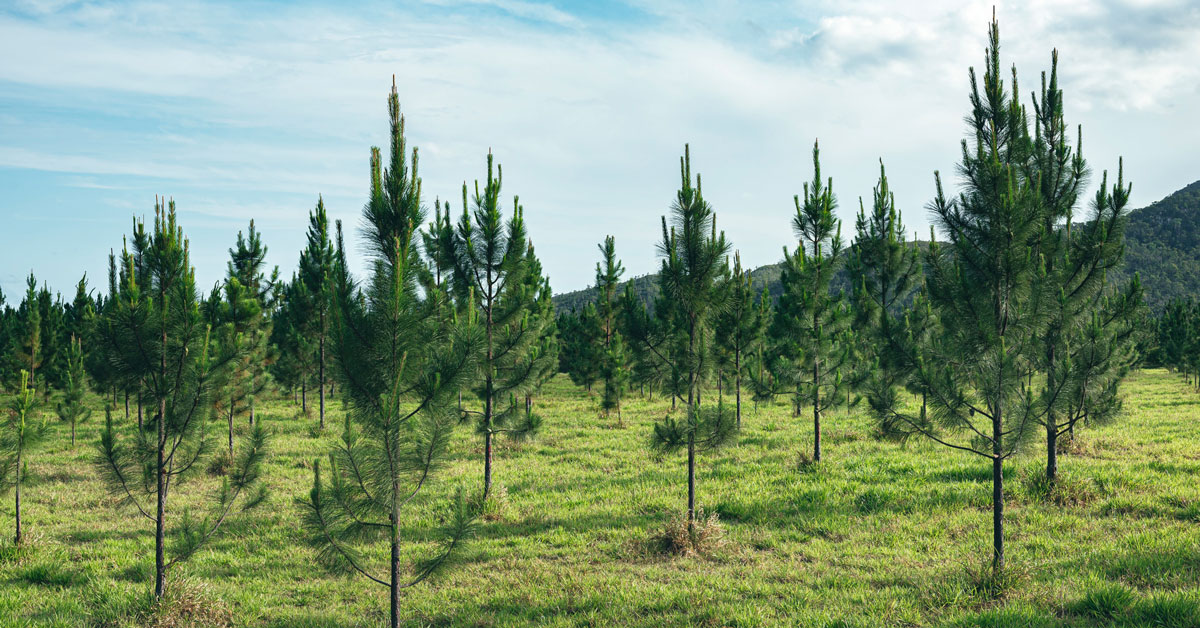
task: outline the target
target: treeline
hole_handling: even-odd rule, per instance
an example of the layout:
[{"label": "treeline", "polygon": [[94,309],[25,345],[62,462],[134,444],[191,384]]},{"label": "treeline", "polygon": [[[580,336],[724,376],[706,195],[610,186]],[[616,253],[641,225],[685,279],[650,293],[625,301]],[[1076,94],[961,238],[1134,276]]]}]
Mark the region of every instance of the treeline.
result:
[{"label": "treeline", "polygon": [[1147,362],[1170,369],[1183,375],[1186,381],[1200,390],[1200,303],[1192,299],[1173,301],[1167,304],[1161,315],[1155,322],[1152,339],[1147,345]]},{"label": "treeline", "polygon": [[[1004,570],[1004,464],[1036,440],[1045,446],[1047,486],[1057,483],[1059,438],[1118,415],[1120,380],[1137,360],[1145,316],[1140,282],[1113,280],[1122,260],[1130,188],[1120,170],[1088,195],[1086,162],[1064,118],[1056,55],[1029,108],[1001,72],[998,25],[992,22],[983,76],[971,71],[970,131],[962,144],[960,189],[948,194],[936,172],[932,209],[941,239],[924,246],[908,238],[883,165],[869,200],[860,198],[853,238],[844,239],[832,178],[822,171],[818,145],[811,147],[812,174],[791,201],[795,244],[784,250],[775,294],[746,268],[722,231],[685,145],[675,199],[661,221],[653,292],[622,281],[624,269],[612,236],[599,243],[595,300],[556,315],[549,282],[529,239],[524,207],[503,190],[502,170],[489,151],[482,177],[462,187],[460,212],[438,199],[428,217],[416,148],[408,146],[395,83],[388,98],[388,149],[371,148],[360,237],[369,246],[369,273],[357,278],[348,269],[342,224],[330,221],[321,197],[309,215],[306,246],[290,279],[263,265],[268,247],[252,221],[230,248],[225,278],[205,294],[199,290],[173,200],[157,200],[152,224],[136,219],[122,246],[109,254],[108,294],[94,297],[82,279],[72,303],[53,296],[31,276],[22,303],[3,312],[4,385],[16,394],[4,432],[0,479],[15,489],[18,543],[26,463],[46,431],[39,406],[56,397],[55,415],[72,425],[87,418],[86,395],[96,393],[105,401],[105,421],[94,462],[123,512],[155,531],[155,596],[165,594],[168,570],[193,555],[232,518],[268,499],[261,476],[270,441],[260,417],[266,395],[289,397],[320,434],[331,395],[346,407],[336,446],[314,462],[311,491],[303,498],[305,531],[325,562],[389,588],[392,626],[399,625],[400,592],[446,564],[495,494],[494,439],[532,437],[543,424],[535,403],[540,387],[560,370],[597,395],[604,415],[623,426],[623,402],[632,394],[667,397],[673,410],[654,422],[647,447],[657,456],[686,455],[686,517],[689,543],[702,512],[695,473],[703,455],[737,440],[749,404],[787,400],[796,418],[812,424],[803,464],[816,465],[829,456],[820,439],[835,407],[865,404],[882,439],[924,438],[992,465],[993,569]],[[412,506],[444,459],[452,432],[465,422],[479,440],[480,487],[458,490],[442,520],[444,537],[433,556],[408,568],[402,564],[404,530],[421,511]],[[224,478],[214,494],[188,496],[204,513],[177,512],[179,493],[202,468]],[[372,542],[388,547],[381,565],[361,551]]]}]

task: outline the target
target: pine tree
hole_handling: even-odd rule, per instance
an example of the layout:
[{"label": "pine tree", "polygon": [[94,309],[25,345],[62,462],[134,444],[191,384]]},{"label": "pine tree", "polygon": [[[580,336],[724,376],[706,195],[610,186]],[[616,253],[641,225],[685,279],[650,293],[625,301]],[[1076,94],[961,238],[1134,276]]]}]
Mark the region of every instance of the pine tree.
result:
[{"label": "pine tree", "polygon": [[[1055,296],[1044,259],[1036,253],[1049,236],[1047,215],[1056,211],[1044,202],[1037,184],[1024,176],[1035,140],[1030,136],[1025,109],[1010,95],[1001,76],[998,24],[992,21],[982,86],[971,69],[971,131],[963,143],[959,171],[965,182],[955,198],[947,198],[936,174],[937,194],[930,208],[947,244],[932,243],[926,255],[926,297],[937,326],[925,338],[909,337],[896,349],[907,355],[917,387],[927,393],[929,411],[916,415],[902,409],[896,394],[871,401],[884,432],[901,438],[917,433],[955,450],[972,453],[992,462],[993,571],[998,574],[1005,569],[1003,465],[1032,437],[1045,406],[1030,385],[1038,373],[1042,337],[1048,328],[1047,304]],[[1012,94],[1018,93],[1014,68]]]},{"label": "pine tree", "polygon": [[76,285],[76,293],[72,302],[66,305],[64,316],[64,332],[68,339],[73,338],[82,344],[90,346],[92,321],[95,315],[96,304],[88,289],[86,272]]},{"label": "pine tree", "polygon": [[23,539],[21,512],[22,489],[28,473],[28,457],[32,449],[44,438],[46,425],[44,421],[35,422],[32,415],[36,405],[36,395],[28,372],[22,370],[19,376],[19,387],[11,403],[11,414],[6,422],[4,431],[0,438],[0,467],[0,490],[4,493],[11,489],[14,493],[15,532],[14,544],[20,545]]},{"label": "pine tree", "polygon": [[703,197],[700,176],[692,183],[689,148],[685,144],[685,152],[681,160],[681,185],[671,209],[671,222],[662,216],[662,241],[657,250],[663,258],[659,278],[662,295],[676,304],[680,326],[678,337],[686,339],[683,350],[670,358],[674,371],[683,374],[686,382],[686,419],[681,423],[668,416],[654,426],[650,447],[660,454],[687,449],[687,518],[690,532],[694,529],[696,501],[695,496],[695,461],[697,453],[716,448],[730,441],[736,434],[735,418],[721,403],[704,407],[701,402],[704,354],[709,347],[714,315],[721,309],[722,283],[727,280],[728,270],[725,261],[730,248],[723,232],[718,233],[714,211]]},{"label": "pine tree", "polygon": [[76,443],[76,428],[77,424],[86,420],[90,414],[86,404],[87,387],[84,366],[84,356],[81,343],[78,338],[72,337],[67,354],[67,369],[65,386],[63,390],[63,396],[56,409],[60,420],[70,425],[72,448]]},{"label": "pine tree", "polygon": [[632,285],[627,283],[621,299],[619,310],[621,316],[618,327],[626,340],[627,364],[631,365],[629,374],[631,382],[647,393],[652,401],[654,391],[663,387],[665,380],[664,369],[665,363],[658,359],[648,339],[655,338],[654,320],[649,313],[645,303],[637,296]]},{"label": "pine tree", "polygon": [[525,395],[526,413],[533,412],[533,396],[556,374],[560,349],[552,290],[548,276],[544,275],[542,265],[535,252],[531,241],[526,252],[526,289],[535,295],[530,311],[530,317],[541,330],[540,336],[531,348],[527,362],[531,370],[528,375],[529,383]]},{"label": "pine tree", "polygon": [[797,195],[794,199],[796,213],[793,219],[793,230],[800,241],[793,254],[784,249],[784,262],[781,280],[783,291],[776,309],[772,330],[778,353],[773,370],[776,381],[794,391],[795,409],[798,416],[804,407],[810,408],[813,421],[813,463],[822,459],[821,420],[824,412],[845,403],[845,393],[850,381],[846,376],[853,341],[849,327],[852,318],[842,296],[831,294],[830,283],[840,263],[842,247],[840,221],[835,218],[836,199],[832,191],[832,180],[822,181],[818,145],[814,143],[813,153],[814,181],[805,184],[803,199]]},{"label": "pine tree", "polygon": [[303,328],[304,337],[310,341],[314,336],[317,347],[316,363],[318,372],[317,381],[319,392],[319,427],[323,430],[325,425],[326,397],[326,341],[329,331],[329,309],[332,297],[331,285],[335,253],[329,234],[328,217],[321,197],[315,208],[310,214],[306,248],[302,251],[299,266],[299,277],[305,287],[304,294],[308,296],[307,309],[312,317]]},{"label": "pine tree", "polygon": [[486,339],[481,363],[482,383],[475,392],[483,400],[483,411],[465,411],[478,418],[478,430],[484,439],[484,500],[490,493],[492,483],[493,437],[501,433],[513,438],[527,438],[539,429],[542,418],[521,408],[516,399],[530,391],[535,382],[536,359],[550,361],[548,356],[539,356],[534,349],[548,322],[532,315],[537,294],[526,281],[529,271],[523,208],[514,196],[512,216],[505,222],[501,209],[502,172],[489,152],[487,159],[487,176],[483,186],[477,181],[469,204],[467,184],[463,184],[463,213],[456,228],[454,278],[458,285],[457,294],[470,294],[470,307],[478,308]]},{"label": "pine tree", "polygon": [[[17,331],[14,337],[14,345],[12,354],[15,360],[14,376],[23,371],[28,375],[28,387],[36,390],[38,370],[43,363],[42,344],[42,330],[41,309],[38,304],[37,283],[33,273],[29,273],[26,294],[17,312]],[[16,390],[24,390],[23,387]]]},{"label": "pine tree", "polygon": [[851,293],[860,363],[866,370],[854,379],[867,393],[868,398],[886,395],[885,391],[907,383],[910,367],[901,354],[888,350],[895,337],[912,332],[919,333],[913,324],[923,320],[914,310],[912,300],[923,281],[920,253],[915,243],[906,241],[901,212],[897,209],[881,160],[879,181],[873,191],[872,213],[867,213],[860,197],[860,209],[856,221],[856,237],[848,253],[847,268],[852,288]]},{"label": "pine tree", "polygon": [[[1111,317],[1100,314],[1106,291],[1107,272],[1118,269],[1124,254],[1124,231],[1130,187],[1124,185],[1122,167],[1116,185],[1108,191],[1107,172],[1092,205],[1089,220],[1081,225],[1073,225],[1075,209],[1088,172],[1081,150],[1082,134],[1079,130],[1076,146],[1070,146],[1064,115],[1063,95],[1057,79],[1058,50],[1053,51],[1049,79],[1043,72],[1040,96],[1033,97],[1034,135],[1022,176],[1033,184],[1044,207],[1042,235],[1035,249],[1044,264],[1048,323],[1041,337],[1042,351],[1040,369],[1045,375],[1045,385],[1040,398],[1045,407],[1038,415],[1046,434],[1046,478],[1052,486],[1057,480],[1057,438],[1075,427],[1072,417],[1082,411],[1077,405],[1091,399],[1091,416],[1098,422],[1109,419],[1119,408],[1119,404],[1095,398],[1097,380],[1111,381],[1111,394],[1116,395],[1117,383],[1127,368],[1124,359],[1113,360],[1077,359],[1074,348],[1086,349],[1091,357],[1102,333],[1090,326],[1101,321],[1122,328],[1129,322],[1121,316]],[[1117,310],[1132,317],[1138,308],[1121,308]]]},{"label": "pine tree", "polygon": [[188,248],[172,201],[164,206],[156,202],[154,227],[140,253],[141,259],[135,266],[132,254],[125,253],[126,266],[142,268],[140,282],[136,273],[128,273],[104,328],[112,349],[111,367],[129,381],[144,377],[146,393],[154,408],[153,416],[121,438],[109,413],[102,433],[97,467],[115,496],[155,524],[155,598],[165,595],[167,570],[190,557],[217,532],[239,503],[243,511],[263,502],[266,491],[259,482],[260,466],[265,455],[266,437],[260,426],[256,427],[215,495],[201,501],[211,512],[198,521],[185,509],[174,532],[177,541],[168,557],[167,534],[169,495],[177,495],[182,482],[211,449],[206,427],[211,414],[210,398],[218,375],[238,356],[225,353],[214,355],[209,328],[203,324]]},{"label": "pine tree", "polygon": [[603,260],[596,265],[596,286],[598,293],[597,308],[603,330],[601,371],[605,385],[601,405],[606,417],[615,409],[621,422],[621,399],[628,377],[625,362],[624,342],[617,328],[620,303],[617,299],[616,291],[625,270],[615,254],[615,239],[611,236],[606,236],[604,243],[597,245]]},{"label": "pine tree", "polygon": [[[471,530],[474,516],[460,490],[439,550],[434,557],[417,565],[415,574],[406,579],[401,570],[402,531],[412,522],[402,514],[442,461],[458,418],[453,395],[477,372],[474,360],[480,349],[481,333],[472,311],[445,324],[439,320],[435,297],[422,298],[418,288],[421,271],[415,236],[422,217],[415,148],[410,169],[403,163],[404,137],[395,87],[388,102],[392,120],[394,159],[387,175],[380,176],[377,159],[372,160],[372,202],[365,208],[366,240],[372,252],[372,273],[361,299],[352,297],[352,279],[347,275],[338,275],[331,341],[334,369],[348,406],[341,442],[330,456],[327,481],[322,478],[319,464],[314,461],[314,483],[305,507],[305,523],[325,560],[390,588],[390,626],[400,626],[400,592],[427,578],[446,561]],[[385,539],[390,547],[387,575],[375,576],[358,546],[364,541]]]},{"label": "pine tree", "polygon": [[733,272],[729,284],[725,309],[717,315],[716,332],[717,342],[723,354],[727,356],[731,368],[735,390],[735,413],[737,425],[740,430],[742,415],[742,383],[748,364],[748,358],[757,348],[763,337],[764,321],[757,303],[751,274],[741,266],[740,254],[735,252]]},{"label": "pine tree", "polygon": [[578,315],[573,311],[559,316],[556,323],[562,342],[562,350],[560,354],[560,367],[568,376],[575,385],[585,388],[590,397],[594,383],[602,377],[603,353],[603,326],[594,303],[588,303]]}]

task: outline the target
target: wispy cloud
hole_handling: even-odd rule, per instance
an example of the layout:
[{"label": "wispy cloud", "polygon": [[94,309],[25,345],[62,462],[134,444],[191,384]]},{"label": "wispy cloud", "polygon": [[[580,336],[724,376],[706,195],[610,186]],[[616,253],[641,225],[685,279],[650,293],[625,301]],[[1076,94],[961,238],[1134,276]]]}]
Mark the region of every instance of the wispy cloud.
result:
[{"label": "wispy cloud", "polygon": [[[534,237],[558,290],[589,283],[592,263],[578,256],[610,232],[633,274],[654,270],[653,232],[678,183],[676,159],[686,141],[729,235],[750,265],[773,262],[791,238],[786,228],[790,199],[809,175],[809,148],[818,136],[846,219],[875,182],[877,160],[884,157],[909,228],[924,232],[931,171],[952,168],[962,128],[967,65],[980,63],[993,0],[893,4],[879,0],[731,3],[721,1],[592,3],[585,6],[514,0],[436,0],[404,5],[250,5],[192,0],[183,2],[23,2],[0,12],[0,56],[22,62],[0,64],[0,176],[11,190],[0,213],[35,212],[105,221],[63,255],[47,259],[28,236],[0,249],[0,260],[9,266],[31,260],[54,284],[67,286],[85,268],[100,277],[105,253],[128,227],[128,207],[150,208],[154,193],[173,194],[206,259],[219,260],[239,227],[255,216],[271,248],[270,261],[290,270],[302,243],[303,217],[319,195],[353,232],[366,191],[367,148],[386,141],[385,93],[395,74],[412,142],[420,147],[426,196],[458,199],[461,184],[480,175],[489,146],[505,165],[506,192],[522,195]],[[1031,0],[997,3],[1007,61],[1017,64],[1027,93],[1058,46],[1070,120],[1084,124],[1086,152],[1097,168],[1112,167],[1124,155],[1145,203],[1189,182],[1200,172],[1194,111],[1200,106],[1200,9],[1188,1]],[[222,273],[217,264],[199,269],[203,283]]]}]

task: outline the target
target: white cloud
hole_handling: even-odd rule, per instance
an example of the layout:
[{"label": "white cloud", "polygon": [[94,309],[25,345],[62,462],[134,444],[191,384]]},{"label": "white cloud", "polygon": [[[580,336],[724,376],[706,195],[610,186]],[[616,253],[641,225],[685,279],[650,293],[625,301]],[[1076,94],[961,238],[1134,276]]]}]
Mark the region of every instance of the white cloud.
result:
[{"label": "white cloud", "polygon": [[[177,193],[186,224],[227,231],[227,241],[251,214],[268,235],[272,262],[290,269],[302,241],[303,217],[319,194],[353,232],[366,188],[367,148],[386,141],[385,96],[391,74],[396,74],[412,144],[420,146],[426,195],[458,200],[461,183],[482,174],[483,156],[491,146],[504,166],[506,191],[522,195],[534,237],[558,290],[589,284],[593,262],[578,255],[612,232],[632,274],[652,271],[657,224],[677,185],[677,160],[684,142],[691,142],[695,165],[736,247],[750,266],[772,262],[789,240],[789,199],[811,175],[809,151],[817,136],[848,220],[877,177],[877,158],[884,158],[909,228],[924,233],[932,170],[952,171],[966,107],[966,67],[981,62],[992,1],[895,3],[862,0],[742,5],[715,2],[638,5],[641,19],[610,22],[580,18],[548,4],[502,0],[432,0],[413,8],[347,12],[318,7],[280,7],[267,13],[229,4],[147,2],[39,8],[21,15],[0,15],[0,56],[22,61],[0,65],[0,102],[45,100],[45,107],[14,108],[0,118],[0,167],[37,169],[74,175],[66,185],[102,187],[109,205],[151,206],[153,192]],[[1085,146],[1095,168],[1114,167],[1117,154],[1125,154],[1142,203],[1158,198],[1200,176],[1193,117],[1199,95],[1200,17],[1189,3],[1084,0],[998,3],[1006,61],[1018,64],[1025,99],[1054,46],[1060,47],[1069,121],[1085,123]],[[115,235],[126,227],[127,217],[113,215]],[[28,252],[10,248],[1,254],[11,261]],[[101,249],[76,265],[102,260]]]}]

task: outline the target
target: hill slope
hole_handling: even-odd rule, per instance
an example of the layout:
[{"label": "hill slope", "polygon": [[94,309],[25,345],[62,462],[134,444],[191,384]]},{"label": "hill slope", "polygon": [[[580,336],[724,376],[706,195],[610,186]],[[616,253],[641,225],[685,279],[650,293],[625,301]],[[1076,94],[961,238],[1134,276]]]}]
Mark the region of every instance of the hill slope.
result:
[{"label": "hill slope", "polygon": [[[1172,299],[1200,295],[1200,180],[1156,202],[1132,212],[1127,228],[1125,270],[1116,280],[1123,280],[1134,272],[1139,273],[1145,290],[1147,304],[1156,312]],[[595,288],[585,289],[554,295],[555,308],[560,312],[581,309],[595,298]],[[781,290],[779,282],[781,263],[763,266],[751,271],[757,290],[765,285],[773,297],[778,296]],[[630,279],[637,294],[650,306],[658,293],[657,274],[649,274]],[[835,280],[835,285],[845,285],[844,271]]]}]

